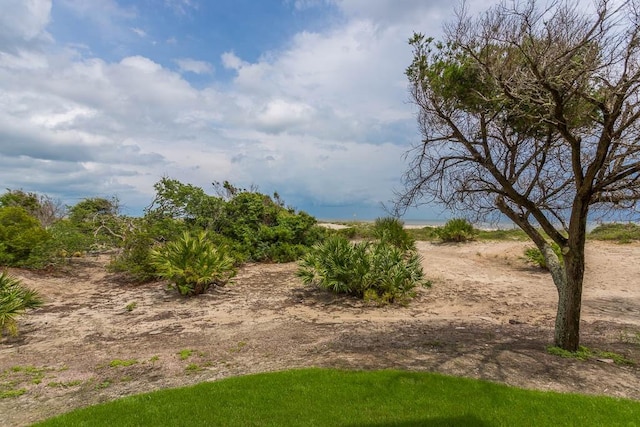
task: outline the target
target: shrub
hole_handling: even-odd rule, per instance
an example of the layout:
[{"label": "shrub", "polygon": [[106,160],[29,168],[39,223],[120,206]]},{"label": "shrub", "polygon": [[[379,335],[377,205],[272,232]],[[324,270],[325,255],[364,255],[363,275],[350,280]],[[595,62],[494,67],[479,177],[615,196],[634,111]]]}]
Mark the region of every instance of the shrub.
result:
[{"label": "shrub", "polygon": [[123,234],[130,224],[130,220],[119,214],[119,203],[118,198],[114,197],[110,199],[100,198],[87,198],[68,208],[68,220],[81,232],[93,238],[93,244],[97,247],[113,248],[122,246],[124,238]]},{"label": "shrub", "polygon": [[613,240],[622,243],[627,243],[636,240],[640,240],[640,226],[633,223],[622,224],[618,223],[609,223],[607,224],[602,224],[593,229],[589,234],[590,238],[598,240]]},{"label": "shrub", "polygon": [[4,207],[15,206],[24,208],[28,214],[37,219],[44,228],[47,228],[53,224],[64,216],[64,208],[61,202],[53,199],[46,195],[41,195],[31,192],[26,192],[22,190],[9,190],[0,197],[0,207]]},{"label": "shrub", "polygon": [[337,235],[348,239],[353,239],[357,237],[357,231],[355,227],[350,226],[348,227],[340,229],[332,230],[331,229],[331,234]]},{"label": "shrub", "polygon": [[[245,260],[286,262],[298,259],[306,252],[306,248],[325,238],[326,231],[316,225],[316,219],[304,212],[297,212],[292,208],[285,208],[284,203],[276,192],[272,197],[258,192],[254,189],[248,190],[236,187],[226,181],[212,183],[219,197],[207,195],[203,189],[168,178],[164,178],[154,186],[157,194],[151,206],[147,208],[145,217],[150,224],[150,230],[160,228],[169,235],[165,240],[174,240],[173,232],[177,225],[189,230],[208,230],[216,240],[223,239],[236,258]],[[155,231],[151,233],[156,239],[161,235]]]},{"label": "shrub", "polygon": [[5,272],[0,272],[0,337],[5,331],[14,336],[18,334],[17,317],[25,312],[26,309],[39,307],[43,304],[43,300],[37,292],[26,287],[17,279],[9,275]]},{"label": "shrub", "polygon": [[420,241],[433,241],[438,239],[439,228],[430,226],[426,226],[421,228],[416,228],[406,229],[407,233],[415,240]]},{"label": "shrub", "polygon": [[456,218],[448,221],[443,227],[438,230],[438,237],[444,242],[464,242],[475,239],[477,232],[471,223],[465,219],[460,218]]},{"label": "shrub", "polygon": [[375,220],[373,231],[374,236],[382,242],[388,243],[404,251],[409,250],[415,250],[415,240],[404,228],[403,222],[396,218],[388,217],[383,218],[379,218]]},{"label": "shrub", "polygon": [[8,207],[0,208],[0,264],[30,267],[29,258],[34,250],[39,246],[43,245],[50,237],[46,230],[42,227],[39,221],[28,213],[23,207]]},{"label": "shrub", "polygon": [[234,265],[234,259],[227,255],[223,248],[216,248],[213,243],[209,240],[208,233],[202,232],[196,235],[185,232],[181,238],[167,244],[164,248],[152,251],[151,255],[153,263],[160,277],[170,280],[181,295],[195,295],[203,293],[212,285],[221,285],[227,283],[236,273]]},{"label": "shrub", "polygon": [[93,249],[95,240],[92,234],[80,230],[77,226],[66,219],[56,221],[48,230],[49,238],[43,243],[36,246],[30,254],[27,262],[21,265],[35,268],[54,267],[58,266],[66,261],[73,254],[84,253]]},{"label": "shrub", "polygon": [[123,273],[128,280],[137,283],[144,283],[155,279],[158,275],[156,267],[152,260],[152,250],[155,242],[150,233],[143,229],[135,229],[125,235],[124,244],[121,252],[113,258],[107,267],[109,271],[114,272]]},{"label": "shrub", "polygon": [[[525,249],[524,254],[525,258],[531,263],[544,269],[548,269],[547,263],[545,258],[541,251],[536,247],[530,247]],[[561,248],[554,241],[551,245],[553,251],[558,257],[561,262],[563,258]]]},{"label": "shrub", "polygon": [[313,248],[300,262],[297,274],[305,284],[313,284],[336,293],[350,294],[358,297],[385,303],[404,300],[413,296],[413,289],[423,282],[423,272],[418,254],[414,252],[406,252],[386,242],[368,242],[352,243],[342,236],[333,236]]}]

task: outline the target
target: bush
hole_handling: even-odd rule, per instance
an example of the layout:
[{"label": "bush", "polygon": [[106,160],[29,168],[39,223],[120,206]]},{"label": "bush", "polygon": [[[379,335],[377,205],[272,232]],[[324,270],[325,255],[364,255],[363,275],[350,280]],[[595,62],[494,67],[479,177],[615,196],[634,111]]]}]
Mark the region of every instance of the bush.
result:
[{"label": "bush", "polygon": [[227,255],[223,248],[216,248],[209,238],[208,233],[204,232],[195,235],[185,232],[181,238],[167,244],[164,248],[151,251],[152,263],[158,271],[158,275],[173,282],[173,285],[181,295],[195,295],[203,293],[212,285],[224,285],[237,273],[234,266],[234,259]]},{"label": "bush", "polygon": [[369,242],[351,243],[345,237],[333,236],[313,248],[300,262],[297,274],[305,284],[313,284],[336,293],[343,293],[370,300],[386,303],[404,300],[413,296],[413,289],[418,285],[423,283],[423,272],[418,255],[414,252],[406,252],[386,242]]},{"label": "bush", "polygon": [[375,220],[373,231],[374,236],[382,242],[388,243],[404,251],[411,250],[415,250],[415,240],[404,228],[403,222],[396,218],[388,217],[384,218],[379,218]]},{"label": "bush", "polygon": [[[524,254],[525,258],[531,263],[535,265],[544,269],[548,269],[547,263],[545,258],[541,251],[536,247],[530,247],[525,249]],[[561,248],[554,241],[551,245],[552,249],[562,263],[563,258]]]},{"label": "bush", "polygon": [[18,334],[17,317],[25,312],[26,309],[39,307],[43,304],[43,300],[36,291],[24,287],[19,280],[9,275],[5,272],[0,272],[0,337],[5,331],[14,336]]},{"label": "bush", "polygon": [[107,267],[108,271],[122,273],[132,282],[137,283],[143,283],[151,281],[158,277],[158,273],[155,265],[152,260],[152,250],[155,242],[152,236],[145,230],[136,229],[126,234],[122,251],[115,257],[111,261]]},{"label": "bush", "polygon": [[633,223],[622,224],[618,223],[609,223],[607,224],[602,224],[593,229],[589,234],[589,238],[600,240],[613,240],[622,243],[627,243],[636,240],[640,240],[640,226]]},{"label": "bush", "polygon": [[46,230],[42,227],[39,221],[28,213],[23,207],[8,207],[0,208],[0,264],[5,265],[30,267],[29,259],[35,249],[44,244],[50,237]]},{"label": "bush", "polygon": [[129,219],[119,214],[119,200],[115,197],[111,199],[97,198],[87,198],[68,208],[68,220],[82,233],[88,236],[91,236],[93,240],[92,244],[96,247],[109,248],[121,247],[124,239],[123,235],[130,223]]},{"label": "bush", "polygon": [[92,234],[81,231],[77,226],[65,219],[56,221],[48,230],[49,238],[43,243],[35,247],[31,253],[28,260],[28,266],[34,268],[55,267],[67,261],[67,259],[75,254],[84,253],[93,249],[95,240]]},{"label": "bush", "polygon": [[157,194],[151,206],[147,208],[145,217],[149,223],[152,236],[158,241],[161,234],[156,231],[168,232],[169,237],[165,236],[168,241],[174,239],[173,233],[177,225],[191,231],[207,230],[216,241],[223,240],[228,249],[234,252],[234,259],[239,260],[287,262],[299,259],[306,249],[324,238],[326,231],[316,225],[316,219],[304,212],[297,212],[292,208],[285,208],[280,196],[276,193],[272,197],[253,190],[248,191],[234,186],[228,182],[213,184],[218,196],[210,196],[198,187],[167,178],[164,178],[154,186]]},{"label": "bush", "polygon": [[438,237],[444,242],[464,242],[474,240],[477,234],[477,232],[471,223],[465,219],[459,218],[448,220],[444,227],[443,227],[438,230]]}]

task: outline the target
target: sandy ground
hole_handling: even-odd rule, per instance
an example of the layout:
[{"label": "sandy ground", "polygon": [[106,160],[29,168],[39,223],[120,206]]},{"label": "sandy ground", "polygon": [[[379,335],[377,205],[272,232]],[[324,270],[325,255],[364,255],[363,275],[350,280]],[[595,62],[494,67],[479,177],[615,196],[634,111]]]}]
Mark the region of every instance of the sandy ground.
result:
[{"label": "sandy ground", "polygon": [[[351,298],[339,297],[302,284],[295,276],[296,264],[243,266],[233,285],[217,288],[197,298],[183,299],[160,282],[138,286],[122,284],[104,271],[108,256],[75,259],[68,274],[51,275],[12,270],[24,283],[42,292],[48,303],[20,319],[20,337],[0,340],[0,386],[26,390],[22,396],[0,399],[0,425],[25,425],[65,411],[137,393],[250,373],[311,366],[356,369],[393,368],[440,372],[544,390],[570,391],[640,399],[640,368],[594,360],[582,361],[551,356],[544,349],[552,342],[556,292],[548,273],[526,264],[522,257],[524,242],[481,242],[453,245],[419,242],[426,275],[433,283],[432,288],[420,288],[417,298],[405,307],[376,307]],[[588,243],[583,308],[582,343],[590,348],[614,351],[640,364],[640,244]],[[129,366],[116,366],[119,360],[134,363]]]}]

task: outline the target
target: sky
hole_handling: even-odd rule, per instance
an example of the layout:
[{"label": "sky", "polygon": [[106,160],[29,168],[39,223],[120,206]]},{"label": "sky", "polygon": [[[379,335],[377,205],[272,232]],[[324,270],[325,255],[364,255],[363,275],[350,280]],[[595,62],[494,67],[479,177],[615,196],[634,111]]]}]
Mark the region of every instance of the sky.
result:
[{"label": "sky", "polygon": [[[408,39],[415,30],[437,38],[459,3],[443,0],[0,0],[0,185],[5,189],[17,189],[49,195],[70,206],[87,197],[118,197],[126,214],[139,216],[154,197],[153,185],[165,176],[198,186],[213,195],[212,182],[227,180],[239,187],[257,186],[262,193],[278,192],[288,204],[323,219],[371,219],[385,214],[380,205],[392,199],[407,165],[404,155],[419,139],[415,106],[410,103],[405,70],[412,60]],[[434,219],[448,216],[439,206],[428,206],[408,213],[407,218]],[[489,8],[491,0],[468,1],[471,11]]]}]

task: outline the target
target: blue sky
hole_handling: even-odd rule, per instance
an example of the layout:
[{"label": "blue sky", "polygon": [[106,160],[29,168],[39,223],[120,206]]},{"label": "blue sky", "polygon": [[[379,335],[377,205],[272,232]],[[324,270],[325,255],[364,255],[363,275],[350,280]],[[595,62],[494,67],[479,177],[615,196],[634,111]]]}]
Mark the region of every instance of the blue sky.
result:
[{"label": "blue sky", "polygon": [[[84,197],[118,197],[129,214],[139,214],[153,197],[153,184],[165,175],[211,191],[210,182],[226,180],[244,188],[254,184],[267,194],[277,190],[288,203],[322,218],[374,218],[383,214],[379,204],[390,200],[405,168],[404,153],[419,140],[413,107],[409,102],[404,70],[412,58],[407,41],[414,30],[438,37],[443,23],[452,17],[456,3],[441,0],[0,0],[0,183],[2,187],[44,193],[71,204]],[[430,219],[442,216],[440,207],[428,207],[409,213],[409,217]],[[472,11],[486,9],[491,1],[469,1]]]}]

